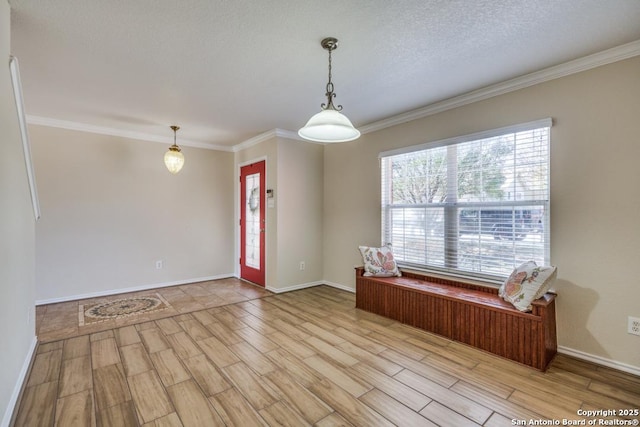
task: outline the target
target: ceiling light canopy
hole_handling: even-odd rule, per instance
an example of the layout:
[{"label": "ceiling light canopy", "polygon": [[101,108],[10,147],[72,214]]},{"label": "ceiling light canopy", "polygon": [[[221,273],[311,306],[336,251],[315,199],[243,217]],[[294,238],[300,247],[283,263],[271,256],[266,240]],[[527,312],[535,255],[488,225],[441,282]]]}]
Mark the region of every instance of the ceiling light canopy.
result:
[{"label": "ceiling light canopy", "polygon": [[174,143],[164,155],[164,162],[168,170],[173,174],[177,174],[182,168],[184,164],[184,156],[181,152],[180,147],[176,143],[176,132],[181,128],[178,126],[170,126],[174,133]]},{"label": "ceiling light canopy", "polygon": [[310,118],[306,125],[298,131],[299,136],[305,139],[317,142],[328,143],[332,143],[345,142],[357,139],[361,133],[354,127],[349,119],[339,111],[343,109],[342,105],[334,106],[333,99],[336,95],[334,92],[334,86],[332,82],[332,60],[331,55],[332,51],[336,49],[338,40],[332,37],[328,37],[322,40],[321,45],[329,53],[328,68],[328,81],[326,88],[327,103],[321,105],[322,110]]}]

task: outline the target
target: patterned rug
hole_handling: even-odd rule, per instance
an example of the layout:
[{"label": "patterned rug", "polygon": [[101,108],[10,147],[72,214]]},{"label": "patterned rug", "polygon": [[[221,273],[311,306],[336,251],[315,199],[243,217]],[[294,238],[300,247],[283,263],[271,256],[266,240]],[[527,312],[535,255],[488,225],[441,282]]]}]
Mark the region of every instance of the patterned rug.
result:
[{"label": "patterned rug", "polygon": [[83,326],[95,323],[131,316],[153,312],[166,309],[172,306],[160,294],[156,293],[151,295],[118,299],[104,303],[98,303],[85,305],[79,304],[79,326]]}]

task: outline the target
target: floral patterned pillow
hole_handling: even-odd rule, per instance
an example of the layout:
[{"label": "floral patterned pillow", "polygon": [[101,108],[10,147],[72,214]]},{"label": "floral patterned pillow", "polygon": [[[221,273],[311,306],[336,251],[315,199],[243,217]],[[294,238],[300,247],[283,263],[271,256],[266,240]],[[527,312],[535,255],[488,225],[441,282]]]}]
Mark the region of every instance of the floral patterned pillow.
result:
[{"label": "floral patterned pillow", "polygon": [[515,269],[499,289],[499,294],[504,300],[512,303],[517,310],[524,311],[531,311],[531,302],[543,296],[549,289],[556,277],[557,269],[553,266],[539,266],[533,261],[528,261]]},{"label": "floral patterned pillow", "polygon": [[401,274],[396,263],[392,252],[391,245],[387,245],[379,248],[374,247],[358,246],[364,261],[364,276],[375,276],[382,277],[401,276]]}]

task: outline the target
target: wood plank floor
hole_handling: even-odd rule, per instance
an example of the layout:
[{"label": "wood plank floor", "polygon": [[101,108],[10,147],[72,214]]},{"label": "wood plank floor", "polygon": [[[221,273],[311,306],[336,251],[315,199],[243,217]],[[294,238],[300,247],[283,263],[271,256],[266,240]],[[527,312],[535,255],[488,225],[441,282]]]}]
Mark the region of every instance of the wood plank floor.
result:
[{"label": "wood plank floor", "polygon": [[253,299],[132,324],[114,326],[103,330],[40,344],[16,418],[15,426],[251,426],[255,425],[376,426],[509,426],[523,420],[596,420],[601,417],[578,416],[578,410],[640,408],[640,378],[559,355],[545,374],[518,364],[354,308],[354,294],[323,286],[278,295],[262,294]]},{"label": "wood plank floor", "polygon": [[[128,293],[36,306],[36,335],[41,343],[80,335],[84,335],[147,321],[160,319],[177,315],[259,298],[273,294],[263,288],[233,278],[223,279]],[[79,326],[79,307],[130,297],[156,296],[158,294],[171,305],[163,310],[154,311],[146,314],[109,320]]]}]

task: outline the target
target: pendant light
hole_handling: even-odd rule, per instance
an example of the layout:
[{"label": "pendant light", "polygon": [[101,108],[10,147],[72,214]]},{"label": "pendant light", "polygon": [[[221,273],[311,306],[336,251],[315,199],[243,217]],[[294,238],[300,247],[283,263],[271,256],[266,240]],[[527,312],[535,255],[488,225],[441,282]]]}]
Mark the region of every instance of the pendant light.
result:
[{"label": "pendant light", "polygon": [[332,143],[345,142],[357,139],[361,133],[355,128],[347,117],[341,113],[342,105],[334,106],[333,99],[336,95],[332,81],[332,68],[331,55],[332,51],[336,49],[338,40],[332,37],[327,37],[321,41],[321,46],[328,51],[329,59],[328,64],[329,76],[326,88],[327,103],[321,105],[322,110],[310,118],[306,125],[298,131],[299,136],[305,139],[317,142],[328,143]]},{"label": "pendant light", "polygon": [[182,168],[184,164],[184,156],[181,152],[180,147],[176,143],[176,132],[181,128],[178,126],[170,126],[174,133],[174,143],[164,155],[164,162],[168,170],[173,174],[177,174]]}]

